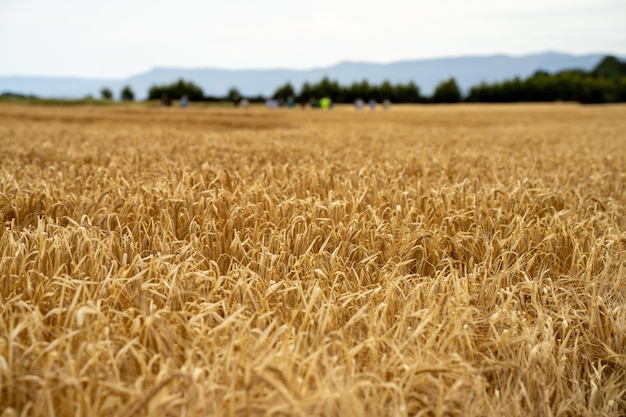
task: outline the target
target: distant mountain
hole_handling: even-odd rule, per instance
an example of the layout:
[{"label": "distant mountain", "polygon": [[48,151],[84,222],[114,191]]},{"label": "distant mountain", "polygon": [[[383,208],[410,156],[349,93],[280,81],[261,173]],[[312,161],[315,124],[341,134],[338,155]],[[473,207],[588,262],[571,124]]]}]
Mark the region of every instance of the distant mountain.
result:
[{"label": "distant mountain", "polygon": [[453,76],[464,93],[472,86],[484,81],[490,83],[516,77],[526,77],[538,70],[552,72],[576,68],[590,72],[607,54],[570,55],[570,54],[549,52],[522,56],[501,55],[411,60],[384,64],[348,61],[329,67],[306,70],[272,69],[250,70],[158,68],[124,79],[104,79],[27,77],[13,76],[0,78],[0,91],[36,95],[42,97],[77,98],[92,95],[98,98],[100,89],[105,86],[111,88],[117,95],[124,85],[130,85],[139,98],[146,98],[149,87],[155,84],[168,84],[180,78],[191,81],[202,87],[206,95],[224,96],[230,87],[236,86],[243,95],[270,95],[279,86],[289,81],[298,90],[304,82],[316,82],[326,75],[344,85],[365,79],[372,84],[378,84],[385,80],[395,83],[406,83],[413,80],[419,87],[422,94],[430,95],[438,83]]},{"label": "distant mountain", "polygon": [[89,79],[73,77],[39,77],[9,76],[7,77],[0,77],[0,93],[7,92],[29,95],[35,95],[39,97],[50,98],[80,98],[90,95],[96,97],[100,96],[100,89],[106,86],[118,93],[125,81],[118,79]]}]

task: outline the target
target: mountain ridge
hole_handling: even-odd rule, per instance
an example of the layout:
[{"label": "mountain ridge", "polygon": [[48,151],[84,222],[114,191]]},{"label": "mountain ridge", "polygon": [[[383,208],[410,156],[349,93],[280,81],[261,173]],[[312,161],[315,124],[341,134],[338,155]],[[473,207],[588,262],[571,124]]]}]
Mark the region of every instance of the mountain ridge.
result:
[{"label": "mountain ridge", "polygon": [[48,77],[0,76],[0,92],[7,92],[36,95],[42,97],[77,98],[89,95],[98,96],[101,87],[107,87],[117,93],[126,85],[130,85],[139,99],[147,97],[147,92],[151,85],[172,83],[180,78],[193,82],[203,88],[205,94],[211,96],[224,96],[230,87],[236,87],[244,95],[270,95],[279,86],[289,82],[298,90],[304,82],[314,83],[326,76],[344,85],[365,79],[371,84],[379,84],[385,80],[397,84],[412,81],[418,85],[422,94],[430,95],[438,83],[453,76],[460,87],[465,93],[471,86],[484,82],[490,83],[516,77],[526,77],[539,70],[556,72],[567,69],[579,68],[589,72],[608,53],[594,53],[578,55],[552,51],[515,56],[506,54],[476,55],[395,61],[387,63],[378,63],[346,60],[330,66],[307,69],[290,69],[286,68],[256,69],[191,68],[160,66],[126,78]]}]

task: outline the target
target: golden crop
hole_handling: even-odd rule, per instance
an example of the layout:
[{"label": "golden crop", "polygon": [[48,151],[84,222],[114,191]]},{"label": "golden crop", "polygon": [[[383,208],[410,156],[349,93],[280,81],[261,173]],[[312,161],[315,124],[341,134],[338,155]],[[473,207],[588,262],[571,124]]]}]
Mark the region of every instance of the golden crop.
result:
[{"label": "golden crop", "polygon": [[247,110],[0,106],[0,416],[448,416],[626,416],[626,106],[544,105],[395,107],[390,111],[289,111]]}]

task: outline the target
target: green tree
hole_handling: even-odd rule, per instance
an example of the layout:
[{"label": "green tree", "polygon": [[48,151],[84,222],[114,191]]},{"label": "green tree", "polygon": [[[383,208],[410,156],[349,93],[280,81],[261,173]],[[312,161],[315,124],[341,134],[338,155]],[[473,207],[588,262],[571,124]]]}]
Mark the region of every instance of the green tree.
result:
[{"label": "green tree", "polygon": [[455,103],[460,102],[461,98],[461,94],[457,84],[454,78],[450,78],[449,80],[441,82],[436,88],[432,98],[432,101],[436,103]]},{"label": "green tree", "polygon": [[177,82],[167,85],[155,85],[150,88],[148,98],[151,100],[160,99],[165,96],[172,100],[180,100],[181,97],[186,96],[189,101],[200,101],[204,99],[204,92],[200,87],[190,82],[185,81],[180,78]]},{"label": "green tree", "polygon": [[372,92],[372,88],[366,79],[364,79],[360,82],[354,82],[351,86],[347,88],[347,101],[352,102],[357,99],[367,100],[371,98]]},{"label": "green tree", "polygon": [[228,99],[234,103],[238,103],[241,99],[242,96],[241,95],[239,91],[236,87],[231,87],[229,90],[227,95]]},{"label": "green tree", "polygon": [[312,98],[315,98],[314,93],[312,87],[308,82],[304,82],[304,83],[301,88],[300,91],[299,99],[302,101],[307,101]]},{"label": "green tree", "polygon": [[332,99],[337,100],[338,96],[340,95],[341,91],[340,87],[337,81],[331,81],[328,77],[324,77],[318,85],[320,96],[324,97],[328,97]]},{"label": "green tree", "polygon": [[295,91],[292,85],[288,82],[287,83],[282,86],[281,86],[274,92],[273,97],[277,99],[281,99],[285,100],[289,98],[290,97],[295,97],[296,95]]},{"label": "green tree", "polygon": [[104,100],[111,100],[113,96],[111,89],[107,87],[103,87],[100,91],[101,98]]},{"label": "green tree", "polygon": [[592,72],[593,76],[601,78],[618,79],[626,75],[626,62],[619,61],[616,57],[612,56],[605,56],[595,68]]},{"label": "green tree", "polygon": [[391,100],[398,103],[419,103],[424,101],[420,95],[419,87],[411,80],[407,85],[399,84],[393,87],[394,92],[393,97]]},{"label": "green tree", "polygon": [[378,95],[377,99],[380,101],[386,100],[390,100],[396,102],[398,101],[395,96],[395,92],[393,87],[389,81],[385,80],[378,88],[378,92],[377,90]]},{"label": "green tree", "polygon": [[121,91],[120,96],[122,100],[127,101],[134,101],[135,97],[135,95],[133,91],[130,86],[126,85]]}]

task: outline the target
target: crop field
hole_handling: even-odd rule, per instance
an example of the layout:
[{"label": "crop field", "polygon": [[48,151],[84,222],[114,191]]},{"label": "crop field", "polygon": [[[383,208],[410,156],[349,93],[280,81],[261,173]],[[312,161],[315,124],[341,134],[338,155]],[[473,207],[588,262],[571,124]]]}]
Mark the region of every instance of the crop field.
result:
[{"label": "crop field", "polygon": [[305,416],[626,416],[626,106],[527,105],[395,106],[388,111],[356,111],[348,107],[330,110],[198,109],[123,107],[64,107],[0,104],[0,416]]}]

